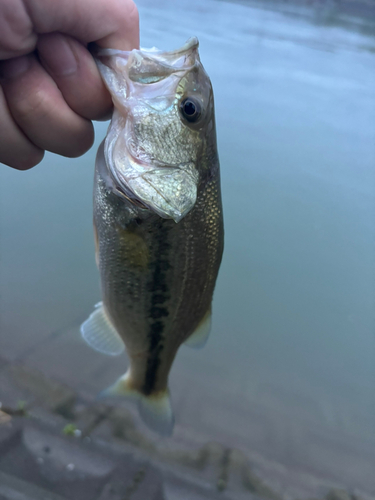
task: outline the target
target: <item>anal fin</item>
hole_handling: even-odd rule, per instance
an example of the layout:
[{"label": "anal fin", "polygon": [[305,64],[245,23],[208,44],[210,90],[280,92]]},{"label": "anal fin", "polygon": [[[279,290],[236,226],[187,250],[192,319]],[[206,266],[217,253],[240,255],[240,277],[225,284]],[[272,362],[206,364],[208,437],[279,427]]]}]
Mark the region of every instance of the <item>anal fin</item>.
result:
[{"label": "anal fin", "polygon": [[120,355],[124,350],[125,346],[122,339],[110,321],[104,309],[102,302],[101,302],[96,305],[96,309],[82,325],[80,329],[82,337],[89,346],[100,352],[111,356]]},{"label": "anal fin", "polygon": [[186,345],[192,348],[198,349],[204,347],[207,342],[210,332],[211,328],[212,316],[211,306],[205,315],[196,329],[189,338],[185,341],[185,345]]}]

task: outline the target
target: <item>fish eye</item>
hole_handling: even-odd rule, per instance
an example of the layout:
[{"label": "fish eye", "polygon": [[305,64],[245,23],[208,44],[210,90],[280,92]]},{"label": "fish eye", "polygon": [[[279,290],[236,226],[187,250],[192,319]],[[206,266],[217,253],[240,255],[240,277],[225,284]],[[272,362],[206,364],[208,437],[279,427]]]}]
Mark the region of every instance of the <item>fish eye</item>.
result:
[{"label": "fish eye", "polygon": [[201,106],[198,100],[195,99],[191,97],[186,97],[188,98],[183,99],[180,104],[180,110],[184,118],[188,121],[193,123],[199,120],[199,119],[201,115]]}]

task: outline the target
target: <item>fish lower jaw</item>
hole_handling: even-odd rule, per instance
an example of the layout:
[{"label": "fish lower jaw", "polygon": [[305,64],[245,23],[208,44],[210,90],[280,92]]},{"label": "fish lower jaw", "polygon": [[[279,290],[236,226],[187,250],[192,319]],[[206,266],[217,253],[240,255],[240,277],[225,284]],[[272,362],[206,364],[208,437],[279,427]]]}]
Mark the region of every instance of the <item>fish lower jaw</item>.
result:
[{"label": "fish lower jaw", "polygon": [[[192,209],[196,202],[199,177],[193,162],[179,165],[170,165],[150,157],[143,153],[139,154],[130,147],[120,135],[113,149],[109,169],[119,191],[136,206],[145,207],[165,219],[171,219],[178,223]],[[122,144],[123,150],[119,149]]]}]

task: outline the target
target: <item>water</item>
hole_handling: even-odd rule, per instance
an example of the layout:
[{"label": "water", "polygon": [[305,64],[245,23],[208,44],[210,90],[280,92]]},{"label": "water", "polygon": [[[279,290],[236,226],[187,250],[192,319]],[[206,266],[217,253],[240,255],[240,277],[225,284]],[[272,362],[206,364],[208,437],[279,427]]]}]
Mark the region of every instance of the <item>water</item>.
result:
[{"label": "water", "polygon": [[[197,441],[216,440],[246,451],[257,471],[269,479],[275,473],[284,492],[293,496],[298,481],[303,492],[317,494],[309,477],[323,477],[325,481],[375,497],[375,395],[375,339],[374,335],[375,231],[375,90],[374,39],[333,26],[319,26],[301,18],[234,3],[192,0],[179,2],[140,0],[142,45],[173,49],[183,44],[193,33],[200,39],[202,61],[211,77],[215,91],[218,141],[221,161],[226,234],[225,253],[214,301],[214,327],[207,348],[198,352],[182,348],[171,373],[171,388],[176,411],[178,434],[194,435]],[[67,160],[48,153],[42,164],[28,172],[17,172],[3,166],[0,170],[0,274],[1,354],[11,359],[34,359],[35,364],[48,371],[44,355],[37,357],[49,335],[76,328],[99,299],[99,284],[93,256],[91,200],[95,147],[80,160]],[[124,360],[109,361],[81,346],[76,348],[103,369],[112,363],[118,376],[123,371]],[[66,357],[55,370],[72,384],[75,378],[64,367],[71,355],[65,344]],[[105,133],[106,124],[96,124],[97,146]],[[98,380],[86,385],[87,392],[102,388]],[[271,468],[274,463],[282,464],[286,474]],[[64,353],[64,335],[59,344]]]}]

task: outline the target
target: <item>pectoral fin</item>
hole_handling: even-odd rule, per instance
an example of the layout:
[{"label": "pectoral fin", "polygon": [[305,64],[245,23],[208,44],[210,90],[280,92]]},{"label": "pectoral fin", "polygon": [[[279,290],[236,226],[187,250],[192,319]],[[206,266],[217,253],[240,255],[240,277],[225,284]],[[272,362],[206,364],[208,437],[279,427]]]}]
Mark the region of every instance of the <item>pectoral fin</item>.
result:
[{"label": "pectoral fin", "polygon": [[210,307],[208,311],[200,323],[197,328],[189,338],[185,341],[185,345],[186,345],[192,348],[198,349],[204,347],[207,342],[210,332],[211,328],[211,324],[212,312]]},{"label": "pectoral fin", "polygon": [[104,309],[102,302],[101,302],[96,305],[95,310],[81,326],[81,334],[84,340],[94,349],[102,353],[113,356],[121,354],[124,350],[125,346],[123,341],[111,323]]}]

